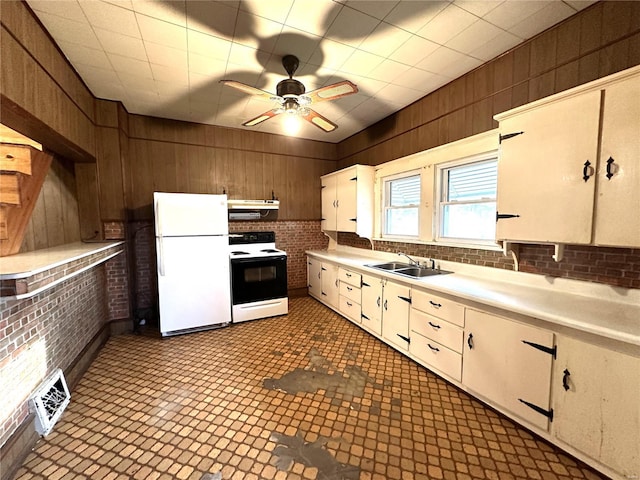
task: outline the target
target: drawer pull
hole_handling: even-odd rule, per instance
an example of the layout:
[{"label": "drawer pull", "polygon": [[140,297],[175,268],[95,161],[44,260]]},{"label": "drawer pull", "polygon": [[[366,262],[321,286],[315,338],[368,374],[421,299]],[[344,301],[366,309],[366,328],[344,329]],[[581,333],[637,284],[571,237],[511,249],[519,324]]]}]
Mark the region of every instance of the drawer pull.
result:
[{"label": "drawer pull", "polygon": [[442,305],[440,303],[436,303],[430,300],[429,303],[436,308],[440,308]]},{"label": "drawer pull", "polygon": [[440,329],[442,327],[439,325],[435,324],[430,321],[428,322],[430,326],[436,329]]},{"label": "drawer pull", "polygon": [[469,333],[468,337],[467,342],[469,349],[473,349],[473,337],[472,333]]},{"label": "drawer pull", "polygon": [[431,344],[427,343],[428,347],[433,351],[435,352],[439,352],[440,350],[439,348],[435,347],[434,348]]},{"label": "drawer pull", "polygon": [[568,369],[565,369],[563,373],[562,382],[563,387],[565,391],[568,391],[570,388],[568,381],[569,381],[570,373]]},{"label": "drawer pull", "polygon": [[352,275],[349,273],[344,274],[346,275],[346,277],[350,278]]},{"label": "drawer pull", "polygon": [[352,307],[353,305],[353,304],[347,301],[346,303],[348,307]]},{"label": "drawer pull", "polygon": [[388,308],[388,302],[386,299],[384,302],[384,309],[387,310]]},{"label": "drawer pull", "polygon": [[382,306],[381,305],[381,299],[380,295],[377,299],[377,303],[376,301],[378,307]]},{"label": "drawer pull", "polygon": [[348,291],[352,291],[352,288],[348,286],[346,287]]}]

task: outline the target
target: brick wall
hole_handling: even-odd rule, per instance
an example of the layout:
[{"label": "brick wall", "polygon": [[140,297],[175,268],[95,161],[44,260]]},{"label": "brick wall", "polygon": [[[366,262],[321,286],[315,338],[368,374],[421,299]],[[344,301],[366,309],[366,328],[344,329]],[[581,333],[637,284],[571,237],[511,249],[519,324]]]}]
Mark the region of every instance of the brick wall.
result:
[{"label": "brick wall", "polygon": [[[553,247],[548,245],[522,244],[519,247],[519,271],[544,275],[574,279],[630,288],[640,288],[640,249],[622,248],[611,248],[569,245],[565,247],[564,256],[562,262],[556,262],[552,259]],[[506,257],[500,252],[466,248],[396,242],[373,241],[375,250],[389,252],[403,252],[409,255],[432,258],[469,264],[514,270],[514,263],[511,256]],[[338,244],[359,248],[371,249],[367,242],[353,234],[342,233],[338,234]]]},{"label": "brick wall", "polygon": [[111,259],[105,263],[106,280],[107,290],[107,300],[109,315],[109,320],[117,320],[130,318],[129,306],[129,282],[127,268],[127,256],[126,252]]},{"label": "brick wall", "polygon": [[4,444],[10,436],[28,416],[28,398],[46,376],[56,368],[67,369],[90,341],[108,321],[109,315],[106,298],[107,284],[105,266],[101,264],[31,298],[20,300],[0,301],[0,390],[2,397],[0,404],[0,446]]}]

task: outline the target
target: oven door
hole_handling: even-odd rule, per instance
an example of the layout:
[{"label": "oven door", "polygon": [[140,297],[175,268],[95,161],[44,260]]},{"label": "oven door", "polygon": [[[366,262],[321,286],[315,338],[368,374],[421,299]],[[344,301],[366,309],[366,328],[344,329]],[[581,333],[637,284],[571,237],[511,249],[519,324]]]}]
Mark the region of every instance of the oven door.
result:
[{"label": "oven door", "polygon": [[281,256],[259,257],[236,259],[231,258],[232,296],[233,305],[287,297],[287,258],[285,254]]}]

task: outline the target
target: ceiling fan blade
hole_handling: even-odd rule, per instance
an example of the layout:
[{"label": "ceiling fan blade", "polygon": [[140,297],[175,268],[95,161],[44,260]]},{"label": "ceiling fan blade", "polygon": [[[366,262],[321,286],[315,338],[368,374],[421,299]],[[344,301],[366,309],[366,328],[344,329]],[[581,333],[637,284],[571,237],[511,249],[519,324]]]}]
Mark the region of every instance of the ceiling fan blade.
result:
[{"label": "ceiling fan blade", "polygon": [[237,89],[249,94],[254,95],[260,96],[267,99],[271,99],[274,95],[268,92],[237,81],[231,80],[220,80],[220,82],[226,85]]},{"label": "ceiling fan blade", "polygon": [[316,103],[329,100],[333,100],[348,95],[353,94],[358,92],[357,85],[345,79],[344,81],[326,86],[304,94],[312,99],[312,103]]},{"label": "ceiling fan blade", "polygon": [[309,113],[307,115],[300,117],[326,132],[330,132],[334,130],[339,127],[337,125],[315,111],[311,109],[308,109]]},{"label": "ceiling fan blade", "polygon": [[265,112],[258,116],[254,118],[243,123],[242,125],[249,127],[257,125],[271,118],[280,113],[280,112],[274,109]]}]

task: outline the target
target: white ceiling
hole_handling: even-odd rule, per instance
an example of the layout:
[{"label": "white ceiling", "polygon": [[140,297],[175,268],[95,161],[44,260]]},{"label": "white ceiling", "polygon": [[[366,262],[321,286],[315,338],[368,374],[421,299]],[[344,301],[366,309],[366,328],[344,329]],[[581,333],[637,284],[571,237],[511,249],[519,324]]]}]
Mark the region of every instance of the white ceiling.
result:
[{"label": "white ceiling", "polygon": [[335,142],[350,136],[595,2],[591,0],[457,0],[453,1],[315,0],[170,1],[152,0],[26,0],[96,98],[121,101],[130,113],[283,134],[283,114],[254,127],[241,127],[243,122],[273,108],[273,103],[218,83],[222,79],[233,79],[273,93],[279,80],[287,77],[281,63],[282,55],[295,54],[300,60],[300,67],[294,77],[304,83],[308,91],[346,79],[358,85],[359,93],[311,106],[340,127],[329,134],[304,121],[298,137]]}]

